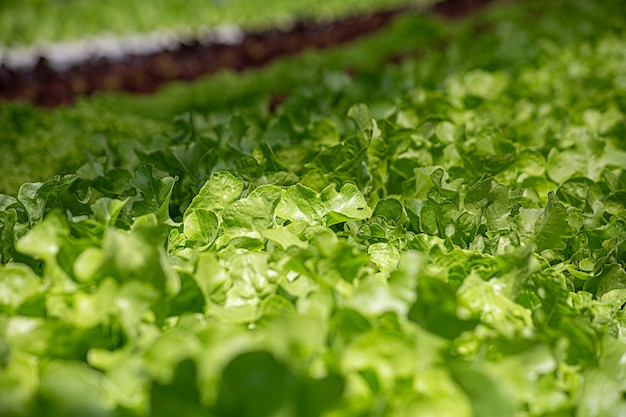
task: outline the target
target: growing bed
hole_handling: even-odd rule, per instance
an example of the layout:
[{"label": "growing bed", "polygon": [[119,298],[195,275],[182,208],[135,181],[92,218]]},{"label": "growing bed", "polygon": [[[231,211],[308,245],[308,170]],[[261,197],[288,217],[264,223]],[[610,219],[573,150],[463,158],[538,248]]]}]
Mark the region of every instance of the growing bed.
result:
[{"label": "growing bed", "polygon": [[385,28],[344,45],[281,59],[242,74],[224,71],[190,83],[171,84],[146,97],[107,92],[80,99],[72,106],[46,110],[18,103],[0,103],[0,228],[0,414],[11,416],[457,416],[626,416],[625,312],[626,296],[626,18],[623,1],[528,1],[498,3],[452,24],[434,15],[403,14]]}]

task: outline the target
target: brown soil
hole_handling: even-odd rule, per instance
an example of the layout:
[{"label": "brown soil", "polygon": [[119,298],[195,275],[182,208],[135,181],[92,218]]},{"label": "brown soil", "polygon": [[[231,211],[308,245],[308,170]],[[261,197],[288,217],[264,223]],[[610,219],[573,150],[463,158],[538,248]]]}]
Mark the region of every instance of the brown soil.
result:
[{"label": "brown soil", "polygon": [[[386,26],[399,14],[408,11],[404,9],[376,13],[370,16],[355,17],[335,22],[331,25],[321,25],[302,21],[286,32],[275,30],[247,34],[241,43],[233,45],[218,44],[206,45],[195,42],[180,45],[179,49],[141,56],[128,55],[123,61],[113,62],[103,59],[83,62],[59,73],[51,68],[42,57],[35,68],[27,70],[15,70],[0,66],[0,99],[22,101],[45,107],[53,107],[64,104],[71,104],[77,96],[93,94],[98,91],[124,91],[134,93],[151,93],[163,84],[175,80],[192,80],[228,67],[238,71],[263,65],[278,57],[297,53],[308,48],[325,48],[352,40],[360,35],[378,30]],[[430,12],[451,18],[462,17],[488,4],[493,0],[447,0],[434,6]]]}]

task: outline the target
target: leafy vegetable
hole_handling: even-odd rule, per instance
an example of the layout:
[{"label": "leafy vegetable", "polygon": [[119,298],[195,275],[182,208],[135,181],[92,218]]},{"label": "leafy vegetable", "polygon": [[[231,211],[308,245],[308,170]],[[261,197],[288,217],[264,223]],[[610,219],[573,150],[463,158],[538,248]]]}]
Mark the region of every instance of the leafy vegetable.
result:
[{"label": "leafy vegetable", "polygon": [[[0,195],[0,414],[12,416],[43,415],[164,416],[179,412],[187,415],[348,416],[499,416],[622,415],[626,408],[624,314],[626,295],[626,244],[624,116],[623,14],[613,13],[620,1],[597,4],[570,1],[567,13],[545,2],[493,9],[481,18],[492,28],[464,41],[471,22],[451,38],[449,48],[371,72],[365,69],[351,77],[338,70],[320,71],[315,81],[294,89],[274,111],[267,111],[267,96],[179,116],[169,132],[129,141],[102,140],[75,173],[24,184],[14,196]],[[526,12],[539,13],[537,25],[529,25]]]}]

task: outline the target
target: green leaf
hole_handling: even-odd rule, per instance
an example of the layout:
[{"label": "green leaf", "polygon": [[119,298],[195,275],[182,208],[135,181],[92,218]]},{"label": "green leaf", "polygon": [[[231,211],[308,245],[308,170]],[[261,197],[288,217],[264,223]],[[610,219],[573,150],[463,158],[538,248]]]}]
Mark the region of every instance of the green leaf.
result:
[{"label": "green leaf", "polygon": [[483,213],[489,201],[488,195],[491,190],[493,180],[489,178],[488,179],[484,179],[473,184],[466,193],[464,201],[464,207],[473,214],[478,215]]},{"label": "green leaf", "polygon": [[419,295],[409,314],[409,318],[435,334],[451,339],[458,337],[462,332],[474,329],[479,320],[473,318],[465,319],[460,318],[458,312],[458,305],[455,292],[439,278],[425,276],[419,278],[417,289]]},{"label": "green leaf", "polygon": [[[11,357],[8,364],[2,363],[2,373],[0,373],[0,414],[10,416],[19,416],[24,414],[24,410],[30,409],[38,389],[40,381],[37,357],[18,351],[7,352]],[[0,339],[0,347],[4,344],[3,339]],[[1,349],[10,349],[10,347],[3,345],[7,347]]]},{"label": "green leaf", "polygon": [[205,417],[209,416],[207,408],[202,405],[200,401],[200,395],[198,387],[196,383],[197,373],[195,364],[190,360],[183,360],[176,368],[175,375],[170,384],[163,384],[156,382],[152,387],[150,408],[154,417],[166,417],[174,415],[182,415],[190,417]]},{"label": "green leaf", "polygon": [[576,414],[581,417],[589,417],[602,415],[617,416],[626,411],[626,405],[623,398],[620,394],[621,389],[619,382],[606,373],[599,370],[592,370],[587,372],[584,378],[579,400],[579,406]]},{"label": "green leaf", "polygon": [[42,219],[46,211],[52,208],[61,207],[60,197],[72,184],[77,179],[77,175],[66,175],[62,177],[56,176],[45,182],[41,183],[26,183],[21,186],[18,195],[18,200],[22,203],[26,210],[28,215],[30,224],[36,223]]},{"label": "green leaf", "polygon": [[602,271],[598,276],[586,281],[584,289],[595,293],[597,297],[599,297],[613,290],[626,289],[626,273],[621,265],[613,263],[605,265]]},{"label": "green leaf", "polygon": [[249,127],[250,126],[246,123],[245,118],[240,115],[233,115],[229,122],[229,129],[231,137],[234,143],[240,144]]},{"label": "green leaf", "polygon": [[567,245],[565,239],[572,237],[574,235],[574,231],[567,221],[567,215],[565,207],[559,202],[555,194],[552,191],[548,196],[548,202],[544,210],[539,216],[534,224],[535,242],[538,251],[542,251],[547,249],[554,250],[561,250],[565,249]]},{"label": "green leaf", "polygon": [[154,165],[148,164],[137,170],[134,178],[129,181],[142,193],[143,198],[132,203],[132,211],[135,216],[140,216],[153,213],[156,214],[158,221],[163,223],[170,220],[169,211],[169,203],[177,177],[166,177],[161,179],[157,178],[153,175]]},{"label": "green leaf", "polygon": [[335,374],[331,374],[319,379],[306,378],[300,378],[297,383],[295,398],[295,406],[297,415],[304,417],[318,417],[322,415],[326,409],[332,408],[340,399],[344,390],[345,383],[340,375]]},{"label": "green leaf", "polygon": [[297,247],[305,250],[308,246],[308,242],[302,240],[296,235],[290,231],[286,229],[269,229],[262,231],[262,235],[267,239],[272,242],[278,245],[285,250],[291,247]]},{"label": "green leaf", "polygon": [[257,188],[246,197],[234,202],[229,206],[225,208],[222,215],[224,227],[229,229],[252,230],[262,231],[268,229],[272,224],[274,220],[274,210],[278,203],[282,193],[281,189],[272,185],[264,185]]},{"label": "green leaf", "polygon": [[216,239],[218,231],[219,223],[218,219],[214,212],[204,209],[197,208],[193,212],[184,219],[183,232],[186,237],[188,242],[193,246],[201,246],[210,245]]},{"label": "green leaf", "polygon": [[577,176],[586,176],[588,170],[586,157],[582,154],[573,150],[568,150],[562,151],[552,150],[548,156],[546,167],[549,178],[556,183],[561,184],[567,180]]},{"label": "green leaf", "polygon": [[8,209],[16,204],[19,204],[17,199],[14,197],[3,194],[0,194],[0,211],[4,211]]},{"label": "green leaf", "polygon": [[99,372],[80,362],[73,362],[55,361],[49,365],[41,380],[40,391],[40,396],[42,400],[39,405],[38,415],[45,414],[54,416],[71,415],[88,415],[96,417],[112,416],[112,414],[106,407],[105,399],[101,387],[104,382],[104,376]]},{"label": "green leaf", "polygon": [[44,219],[43,221],[36,225],[15,243],[15,249],[20,252],[38,259],[42,259],[50,263],[56,263],[55,259],[61,248],[61,237],[69,234],[69,230],[66,219],[58,212],[53,212]]},{"label": "green leaf", "polygon": [[234,202],[236,198],[240,195],[243,190],[243,181],[239,178],[234,177],[232,174],[226,171],[214,172],[211,177],[202,187],[197,195],[193,199],[191,203],[184,213],[184,219],[195,210],[199,208],[209,210],[222,210],[229,205]]},{"label": "green leaf", "polygon": [[225,298],[225,293],[230,286],[226,271],[217,258],[214,253],[201,253],[198,257],[193,277],[204,296],[207,304],[214,302],[224,302]]},{"label": "green leaf", "polygon": [[311,224],[321,221],[321,215],[324,211],[324,207],[319,198],[319,194],[307,187],[300,184],[297,184],[288,188],[285,192],[275,211],[277,216],[293,222],[304,221]]},{"label": "green leaf", "polygon": [[489,100],[495,99],[505,91],[509,83],[509,78],[507,74],[503,72],[488,72],[481,69],[476,69],[465,74],[463,81],[467,90],[468,94]]},{"label": "green leaf", "polygon": [[74,326],[80,329],[88,329],[108,321],[113,303],[118,290],[118,286],[112,278],[107,278],[101,282],[97,289],[92,293],[77,292],[72,296],[73,312],[67,316],[68,321],[72,322]]},{"label": "green leaf", "polygon": [[324,209],[323,216],[328,227],[341,222],[355,220],[362,220],[370,217],[372,213],[363,195],[357,187],[353,184],[348,183],[342,186],[338,193],[333,185],[324,189],[320,195],[320,199]]},{"label": "green leaf", "polygon": [[202,143],[197,140],[188,144],[180,144],[169,147],[169,150],[185,172],[193,181],[197,183],[199,178],[203,178],[203,174],[202,170],[206,162],[210,157],[209,149]]},{"label": "green leaf", "polygon": [[376,381],[382,392],[386,392],[392,388],[396,379],[410,378],[415,374],[417,363],[417,353],[412,345],[401,337],[389,332],[385,332],[378,330],[370,330],[355,338],[345,350],[342,359],[342,366],[348,371],[353,372],[374,370]]},{"label": "green leaf", "polygon": [[217,413],[222,416],[235,417],[262,417],[275,415],[286,401],[291,380],[291,376],[285,366],[277,361],[270,353],[262,352],[249,352],[240,354],[231,361],[224,370],[222,377],[218,402],[216,408]]},{"label": "green leaf", "polygon": [[378,201],[372,215],[372,217],[380,216],[386,219],[388,222],[399,223],[403,216],[403,207],[399,200],[392,198],[387,198]]},{"label": "green leaf", "polygon": [[364,136],[365,140],[365,143],[369,143],[372,137],[373,133],[374,126],[372,116],[370,110],[366,104],[360,103],[352,106],[348,111],[348,116],[354,123],[359,134]]},{"label": "green leaf", "polygon": [[159,229],[143,228],[138,228],[128,232],[117,229],[108,229],[104,235],[102,244],[103,256],[101,273],[110,274],[121,283],[130,279],[143,281],[164,292],[168,289],[171,279],[169,272],[169,265],[163,260],[164,252],[163,248],[159,246],[158,242],[163,240]]},{"label": "green leaf", "polygon": [[103,197],[94,202],[91,207],[95,218],[106,226],[114,225],[122,210],[128,202],[128,199],[122,200],[112,199],[107,197]]},{"label": "green leaf", "polygon": [[435,130],[435,134],[439,140],[445,143],[454,143],[456,139],[457,133],[457,129],[458,130],[456,125],[448,121],[443,121],[438,123]]},{"label": "green leaf", "polygon": [[8,263],[13,257],[13,252],[15,240],[15,228],[17,220],[17,212],[13,209],[2,211],[0,211],[0,263]]},{"label": "green leaf", "polygon": [[513,393],[509,392],[504,385],[485,372],[465,364],[458,363],[452,365],[452,376],[465,392],[470,400],[475,416],[489,417],[512,416],[516,414],[518,406],[515,402]]},{"label": "green leaf", "polygon": [[41,284],[41,279],[29,268],[25,265],[21,264],[0,265],[0,306],[9,307],[16,311],[26,300],[39,292]]},{"label": "green leaf", "polygon": [[74,263],[72,269],[75,276],[79,281],[87,282],[95,278],[100,270],[103,266],[104,254],[100,248],[89,247],[79,254]]}]

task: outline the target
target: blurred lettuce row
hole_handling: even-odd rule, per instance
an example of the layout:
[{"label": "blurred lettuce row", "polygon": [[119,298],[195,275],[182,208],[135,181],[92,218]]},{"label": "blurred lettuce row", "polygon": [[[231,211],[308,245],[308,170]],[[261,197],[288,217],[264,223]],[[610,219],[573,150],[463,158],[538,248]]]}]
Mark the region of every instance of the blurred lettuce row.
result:
[{"label": "blurred lettuce row", "polygon": [[104,3],[100,2],[71,0],[67,1],[43,0],[13,2],[9,0],[0,1],[0,44],[7,47],[73,40],[106,34],[131,35],[168,29],[178,31],[182,34],[192,34],[197,31],[226,24],[238,26],[245,30],[265,30],[280,27],[288,27],[300,19],[307,19],[326,22],[354,15],[407,6],[425,6],[434,0],[375,0],[347,1],[325,0],[321,1],[303,0],[297,2],[282,0],[274,0],[263,3],[252,0],[192,0],[183,2],[175,0],[139,0],[127,1],[115,0]]},{"label": "blurred lettuce row", "polygon": [[[537,253],[541,234],[560,243],[567,241],[559,229],[545,229],[554,201],[542,208],[534,227],[536,243],[500,245],[497,251],[459,247],[440,237],[415,230],[401,201],[393,198],[380,199],[372,208],[355,184],[331,185],[318,192],[300,183],[289,186],[261,185],[248,192],[242,179],[224,171],[215,172],[193,198],[178,221],[172,220],[168,207],[176,177],[155,177],[151,164],[140,168],[126,183],[110,178],[98,187],[110,196],[83,198],[72,187],[91,189],[99,182],[69,175],[43,184],[24,184],[17,200],[3,197],[3,263],[0,272],[2,365],[0,406],[4,416],[42,415],[165,416],[174,414],[227,416],[359,416],[374,413],[393,416],[468,416],[619,415],[625,411],[623,357],[626,345],[620,330],[624,324],[624,260],[613,250],[590,290],[574,292],[567,262],[549,262]],[[614,239],[625,236],[623,222]]]},{"label": "blurred lettuce row", "polygon": [[[376,117],[382,117],[395,105],[402,106],[401,121],[409,130],[417,126],[430,126],[438,120],[446,120],[461,128],[480,129],[472,120],[475,112],[488,115],[499,128],[490,133],[483,129],[484,137],[502,131],[506,138],[492,152],[502,153],[509,149],[508,142],[524,140],[534,151],[525,156],[529,166],[544,164],[563,126],[578,125],[611,134],[619,140],[621,121],[625,107],[624,90],[623,24],[620,1],[605,2],[601,5],[578,1],[568,3],[568,14],[558,2],[533,2],[492,9],[458,25],[452,31],[442,22],[428,16],[408,16],[397,21],[392,27],[343,47],[281,60],[265,68],[241,74],[225,73],[189,84],[172,84],[153,96],[139,97],[120,94],[104,94],[83,99],[75,107],[46,111],[27,106],[5,103],[0,104],[0,193],[15,194],[23,182],[44,181],[52,175],[72,173],[92,156],[109,147],[110,163],[135,171],[141,164],[133,149],[145,144],[160,144],[174,117],[187,112],[208,119],[209,126],[226,124],[233,112],[252,118],[247,123],[256,127],[252,140],[262,138],[276,113],[285,114],[281,122],[274,122],[281,134],[293,134],[286,125],[291,124],[298,131],[321,118],[329,118],[341,132],[346,129],[342,117],[354,102],[366,102]],[[549,159],[551,178],[557,182],[574,171],[582,174],[595,169],[576,149],[574,134],[562,140]],[[565,157],[574,163],[564,164],[558,150],[566,150]],[[515,123],[515,136],[510,136],[509,122]],[[503,155],[492,169],[508,162]],[[545,192],[552,186],[545,183],[536,185]],[[392,64],[399,57],[404,60],[400,65]],[[493,125],[486,117],[481,125]]]},{"label": "blurred lettuce row", "polygon": [[[154,137],[168,132],[173,118],[186,112],[212,113],[217,119],[229,116],[232,110],[262,112],[267,108],[270,96],[300,86],[307,80],[326,77],[323,73],[352,66],[359,69],[371,69],[380,65],[392,55],[408,51],[440,35],[441,27],[426,17],[410,15],[398,22],[394,27],[374,35],[331,50],[313,51],[292,58],[280,60],[262,69],[241,73],[225,71],[192,83],[172,83],[159,92],[148,96],[137,96],[114,93],[85,97],[73,106],[51,110],[10,102],[0,103],[0,127],[2,134],[0,145],[0,193],[15,194],[23,182],[44,181],[55,174],[71,174],[103,148],[110,148],[111,163],[134,170],[139,166],[132,149],[142,144],[158,141]],[[324,85],[330,84],[324,93],[335,91],[336,76],[332,74]]]}]

